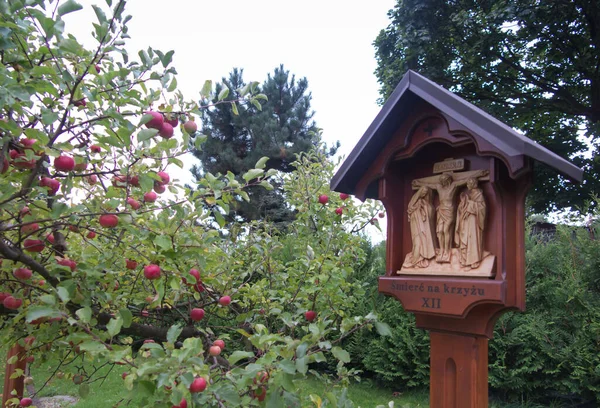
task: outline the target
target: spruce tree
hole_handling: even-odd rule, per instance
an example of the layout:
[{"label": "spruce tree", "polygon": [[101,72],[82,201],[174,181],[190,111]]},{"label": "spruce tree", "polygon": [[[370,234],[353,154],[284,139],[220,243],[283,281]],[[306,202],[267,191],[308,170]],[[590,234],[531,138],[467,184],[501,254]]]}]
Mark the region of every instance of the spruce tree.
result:
[{"label": "spruce tree", "polygon": [[[201,150],[193,150],[194,155],[200,160],[200,164],[193,167],[192,172],[197,179],[207,172],[224,174],[230,171],[238,178],[254,166],[261,157],[267,156],[266,169],[275,169],[283,173],[290,172],[297,153],[308,151],[320,145],[321,141],[319,130],[313,118],[314,112],[311,108],[311,94],[308,90],[308,82],[306,78],[298,79],[280,64],[255,91],[262,93],[268,98],[260,104],[239,106],[237,114],[231,108],[230,104],[218,104],[208,110],[203,119],[202,133],[208,137]],[[294,216],[293,210],[285,205],[281,185],[276,183],[272,191],[257,187],[249,190],[250,202],[237,202],[233,213],[243,221],[268,220],[283,228]],[[227,78],[223,78],[223,83],[216,85],[217,96],[226,86],[230,91],[225,100],[239,99],[243,87],[248,85],[243,78],[243,69],[234,68]],[[334,154],[339,144],[329,148],[329,155]],[[205,105],[214,104],[217,100],[205,101]]]}]

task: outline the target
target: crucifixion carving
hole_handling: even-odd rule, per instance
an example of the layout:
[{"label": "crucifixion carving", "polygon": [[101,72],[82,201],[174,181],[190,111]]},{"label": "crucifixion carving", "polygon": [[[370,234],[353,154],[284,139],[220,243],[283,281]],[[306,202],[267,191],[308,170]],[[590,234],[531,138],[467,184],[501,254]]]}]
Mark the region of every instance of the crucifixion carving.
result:
[{"label": "crucifixion carving", "polygon": [[[408,205],[408,218],[411,231],[412,250],[407,256],[402,268],[430,268],[432,262],[438,265],[451,263],[453,254],[457,255],[459,264],[463,268],[477,269],[485,255],[483,248],[483,232],[485,227],[486,205],[482,190],[478,188],[478,181],[489,179],[487,170],[474,170],[476,171],[450,172],[413,180],[412,187],[416,190]],[[439,204],[435,211],[434,219],[433,192],[437,193]],[[459,204],[455,205],[457,193],[466,186],[467,188],[461,192]],[[456,244],[457,251],[452,250]]]}]

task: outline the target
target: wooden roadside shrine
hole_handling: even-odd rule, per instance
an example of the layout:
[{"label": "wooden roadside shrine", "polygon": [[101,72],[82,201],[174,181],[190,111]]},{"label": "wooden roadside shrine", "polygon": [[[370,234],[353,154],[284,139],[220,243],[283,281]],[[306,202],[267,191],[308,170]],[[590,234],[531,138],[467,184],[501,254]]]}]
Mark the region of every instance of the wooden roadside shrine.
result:
[{"label": "wooden roadside shrine", "polygon": [[408,71],[382,109],[331,181],[332,190],[354,195],[360,199],[373,198],[383,201],[388,216],[386,274],[379,279],[379,291],[400,301],[406,310],[415,314],[417,326],[430,331],[430,407],[435,408],[479,408],[488,406],[488,339],[492,337],[494,325],[501,314],[510,310],[524,311],[525,307],[525,197],[531,185],[533,160],[539,161],[555,169],[573,182],[581,182],[583,171],[469,103],[413,71]]}]

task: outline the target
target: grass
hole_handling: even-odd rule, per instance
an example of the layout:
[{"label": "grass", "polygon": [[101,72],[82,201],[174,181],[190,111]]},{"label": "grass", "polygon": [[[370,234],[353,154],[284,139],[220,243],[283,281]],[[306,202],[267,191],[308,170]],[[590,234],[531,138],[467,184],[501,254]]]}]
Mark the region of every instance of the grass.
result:
[{"label": "grass", "polygon": [[[389,402],[393,400],[395,408],[429,408],[428,393],[420,392],[394,392],[395,390],[383,388],[368,379],[363,381],[351,384],[348,390],[348,398],[355,403],[355,407],[371,408],[381,405],[387,407]],[[89,394],[70,408],[104,408],[116,406],[136,406],[137,399],[133,395],[133,400],[129,401],[130,395],[127,390],[123,387],[121,375],[124,370],[117,366],[113,368],[106,366],[99,369],[95,376],[98,380],[89,386]],[[57,369],[58,359],[50,354],[49,358],[34,362],[31,366],[31,375],[34,379],[35,389],[40,391],[38,396],[42,397],[49,396],[65,395],[78,396],[80,386],[75,385],[71,378],[59,378],[55,377],[42,388],[46,379]],[[304,379],[296,380],[299,392],[305,395],[324,395],[327,391],[322,381],[312,375]],[[490,401],[490,408],[537,408],[542,406],[535,404],[507,404],[502,402]],[[5,351],[0,349],[0,359],[5,360]],[[4,369],[0,374],[0,382],[4,381]],[[565,405],[557,404],[551,406],[560,407]],[[73,365],[77,367],[77,362]]]},{"label": "grass", "polygon": [[[124,370],[117,366],[113,368],[106,366],[99,369],[93,377],[99,380],[89,385],[89,394],[70,408],[104,408],[116,406],[137,406],[135,395],[133,400],[129,402],[130,395],[127,390],[123,387],[121,375]],[[379,387],[369,380],[352,384],[348,390],[348,398],[354,402],[356,407],[370,408],[380,405],[388,406],[388,402],[394,401],[395,407],[409,408],[428,407],[428,396],[423,393],[396,393],[392,390]],[[58,357],[50,355],[35,361],[30,367],[30,374],[34,379],[34,385],[39,397],[45,397],[63,395],[78,396],[80,386],[75,385],[69,375],[62,378],[55,377],[45,385],[47,378],[57,369]],[[299,392],[306,395],[322,395],[327,391],[322,381],[315,377],[309,377],[295,381],[298,386]],[[5,360],[5,350],[0,350],[0,359]],[[0,382],[4,382],[4,369],[0,374]],[[80,361],[76,361],[69,369],[73,370]]]}]

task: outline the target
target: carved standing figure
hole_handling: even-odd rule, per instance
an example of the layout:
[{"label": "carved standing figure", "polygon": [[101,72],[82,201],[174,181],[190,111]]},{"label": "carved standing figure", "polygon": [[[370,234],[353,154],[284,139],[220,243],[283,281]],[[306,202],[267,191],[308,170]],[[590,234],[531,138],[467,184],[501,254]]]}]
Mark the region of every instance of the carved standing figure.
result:
[{"label": "carved standing figure", "polygon": [[455,241],[459,249],[459,261],[462,266],[469,267],[473,269],[478,268],[484,256],[483,243],[483,233],[485,225],[486,211],[486,205],[482,190],[478,188],[478,182],[476,178],[470,178],[467,182],[468,191],[462,193],[460,202],[458,207],[456,228],[455,235]]},{"label": "carved standing figure", "polygon": [[436,256],[434,241],[433,227],[434,211],[432,203],[432,191],[430,188],[423,186],[412,197],[408,205],[408,220],[410,225],[412,244],[412,251],[406,259],[403,266],[410,267],[426,268],[429,264],[429,260]]}]

